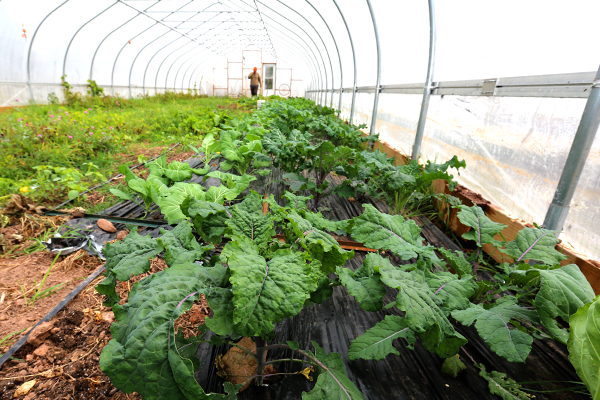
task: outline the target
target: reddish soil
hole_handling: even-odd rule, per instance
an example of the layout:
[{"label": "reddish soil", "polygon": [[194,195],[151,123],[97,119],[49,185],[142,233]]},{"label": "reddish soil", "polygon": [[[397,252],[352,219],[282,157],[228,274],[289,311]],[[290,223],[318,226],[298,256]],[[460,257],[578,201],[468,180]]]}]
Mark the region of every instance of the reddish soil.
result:
[{"label": "reddish soil", "polygon": [[456,195],[457,197],[466,199],[472,203],[477,205],[485,210],[489,206],[493,203],[485,199],[482,195],[471,190],[464,186],[459,184],[455,189],[452,194]]},{"label": "reddish soil", "polygon": [[[89,399],[136,400],[141,398],[137,393],[125,394],[114,387],[107,376],[99,368],[99,358],[102,350],[112,337],[110,333],[110,324],[115,320],[111,310],[101,304],[104,298],[95,291],[94,287],[104,278],[100,277],[89,285],[49,322],[42,325],[32,333],[26,344],[14,355],[14,359],[7,362],[0,368],[0,400],[6,400],[15,398],[15,391],[25,383],[34,384],[28,392],[16,398],[31,400],[78,399]],[[185,335],[189,336],[197,331],[197,326],[203,323],[210,310],[203,298],[176,321],[176,329],[182,329]],[[164,269],[166,265],[162,259],[154,259],[151,265],[151,271],[132,280],[137,281],[150,274]],[[117,287],[122,304],[126,301],[132,283],[121,282]],[[1,352],[7,351],[9,346],[4,347]]]}]

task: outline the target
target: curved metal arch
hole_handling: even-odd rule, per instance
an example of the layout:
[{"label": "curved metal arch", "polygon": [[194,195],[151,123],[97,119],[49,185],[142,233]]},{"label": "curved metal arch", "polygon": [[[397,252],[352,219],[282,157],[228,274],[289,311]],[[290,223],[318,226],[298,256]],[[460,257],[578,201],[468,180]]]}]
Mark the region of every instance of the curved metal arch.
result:
[{"label": "curved metal arch", "polygon": [[[318,67],[319,63],[315,53],[307,42],[297,33],[293,31],[289,28],[275,19],[265,14],[269,18],[273,21],[293,34],[299,38],[306,46],[306,47],[310,52],[314,58],[316,62],[314,66],[318,73],[320,81],[320,87],[327,87],[323,85],[323,75],[320,68]],[[271,27],[277,31],[275,32],[280,32],[271,25],[265,22],[265,24]],[[323,59],[321,55],[321,59],[323,64],[323,70],[325,70],[325,65]]]},{"label": "curved metal arch", "polygon": [[66,50],[65,53],[63,61],[63,68],[62,75],[65,76],[66,74],[66,63],[69,51],[72,44],[72,43],[81,30],[91,22],[117,4],[118,4],[118,1],[116,1],[108,7],[90,19],[79,28],[74,34],[70,40]]},{"label": "curved metal arch", "polygon": [[[325,19],[322,15],[312,3],[311,4],[309,0],[305,0],[317,13],[323,21],[327,28],[334,42],[336,50],[338,57],[338,61],[340,69],[340,92],[338,110],[338,117],[341,112],[342,89],[343,87],[343,69],[339,50],[336,39],[331,30]],[[332,107],[333,101],[333,91],[332,93],[330,107]],[[332,88],[333,86],[333,80],[332,82]]]},{"label": "curved metal arch", "polygon": [[[171,69],[176,62],[183,56],[186,54],[184,53],[175,59],[171,64],[167,72],[165,80],[165,88],[167,88],[168,77]],[[230,26],[221,32],[225,32],[229,30],[230,29],[234,28],[234,26]],[[174,85],[173,89],[176,90],[176,79],[175,77]],[[194,55],[189,58],[191,58],[197,55],[197,54]],[[158,70],[157,73],[158,75]]]},{"label": "curved metal arch", "polygon": [[[322,61],[325,78],[325,85],[324,89],[326,90],[328,86],[327,72],[323,56],[320,50],[310,35],[301,27],[297,24],[281,14],[267,6],[259,0],[255,0],[276,14],[290,22],[303,31],[310,39],[317,50]],[[322,95],[321,101],[324,106],[326,101],[326,96],[325,92],[322,93],[325,94],[325,102]],[[306,18],[302,16],[307,22]],[[298,15],[302,15],[299,12]],[[269,17],[270,18],[273,20],[273,18]]]},{"label": "curved metal arch", "polygon": [[[158,77],[163,64],[172,54],[178,51],[184,47],[190,44],[191,43],[187,43],[183,45],[174,50],[165,57],[159,65],[159,66],[156,73],[155,80],[155,94],[157,91],[157,87]],[[166,90],[166,84],[165,86],[165,92]]]},{"label": "curved metal arch", "polygon": [[[265,14],[268,17],[279,25],[295,35],[305,44],[310,51],[308,59],[312,61],[310,55],[311,53],[315,61],[314,67],[318,74],[317,74],[321,82],[321,87],[323,84],[323,80],[320,68],[317,67],[319,64],[318,60],[313,50],[303,38],[295,32],[275,19]],[[299,47],[304,50],[303,46],[299,44],[296,40],[283,33],[279,32],[277,29],[276,32],[280,33],[286,37],[293,40]],[[258,23],[262,21],[264,27],[268,26],[272,27],[272,25],[266,23],[262,17],[261,13],[261,21],[253,21]],[[252,6],[242,0],[242,3],[252,8]],[[272,40],[271,41],[272,44],[275,51],[275,46]],[[310,71],[310,63],[307,63],[308,67]],[[255,3],[257,11],[258,7]],[[323,61],[324,71],[325,69],[324,63]],[[267,33],[268,35],[268,30]]]},{"label": "curved metal arch", "polygon": [[[167,55],[163,60],[159,66],[156,73],[155,80],[155,94],[157,91],[157,82],[159,73],[161,68],[163,64],[169,56],[180,49],[186,45],[182,45],[184,46],[181,46],[177,49]],[[175,41],[173,41],[156,52],[153,56],[149,61],[146,67],[146,72],[150,63],[156,54],[166,47],[167,46],[174,42]],[[145,71],[144,78],[144,82],[143,89],[145,92],[145,77],[146,73]],[[224,21],[209,30],[209,31],[216,28],[218,26],[222,23],[227,21]],[[214,53],[216,56],[220,56],[220,55],[212,51],[210,52]],[[166,84],[165,86],[165,91],[166,89]]]},{"label": "curved metal arch", "polygon": [[40,28],[49,16],[51,15],[70,0],[66,0],[55,8],[43,18],[43,19],[37,27],[32,38],[31,42],[29,43],[27,61],[27,83],[30,91],[31,101],[35,101],[34,98],[31,82],[30,68],[31,50],[37,34]]},{"label": "curved metal arch", "polygon": [[[178,40],[182,38],[183,37],[177,37],[177,38],[173,40],[155,52],[147,63],[146,66],[144,73],[142,87],[143,85],[143,90],[145,93],[145,84],[147,71],[149,66],[156,55],[165,48]],[[156,84],[155,86],[155,95],[156,93]]]},{"label": "curved metal arch", "polygon": [[[166,47],[173,43],[181,38],[182,37],[178,37],[178,38],[172,41],[166,45],[162,47],[152,55],[152,56],[146,65],[145,72],[144,70],[143,82],[142,87],[143,85],[143,90],[145,93],[145,84],[147,71],[149,66],[156,55]],[[215,17],[220,14],[215,14],[215,16],[211,17],[208,21]],[[198,25],[199,26],[194,29],[197,29],[205,23],[203,22],[202,24]],[[208,8],[217,3],[213,3],[206,8]],[[155,94],[156,92],[156,84],[155,86]],[[143,49],[139,51],[141,52]],[[157,39],[154,40],[158,40],[158,37]],[[132,67],[133,69],[133,64]],[[131,75],[131,70],[130,73]]]},{"label": "curved metal arch", "polygon": [[[164,35],[172,30],[168,30],[158,37],[151,41],[142,48],[136,55],[130,67],[129,79],[128,80],[129,94],[129,98],[131,98],[131,73],[135,62],[140,53],[151,43]],[[126,45],[125,43],[117,55],[113,64],[112,72],[111,77],[111,87],[113,86],[115,66],[122,51]],[[165,17],[172,15],[176,12],[180,10],[194,1],[195,0],[191,0]],[[155,24],[149,27],[140,33],[135,36],[132,40],[139,36],[151,28],[160,23],[155,20]],[[192,16],[188,20],[194,17]]]},{"label": "curved metal arch", "polygon": [[[180,66],[176,73],[174,80],[173,91],[176,91],[176,87],[177,77],[181,68],[185,65],[186,62],[195,57],[197,57],[201,55],[201,53],[196,53],[194,54],[193,54],[184,61]],[[185,53],[175,59],[171,64],[167,72],[165,80],[165,88],[167,87],[168,77],[170,73],[170,71],[173,66],[183,55],[187,55]]]},{"label": "curved metal arch", "polygon": [[[355,103],[357,84],[357,70],[356,55],[353,41],[352,37],[351,32],[348,25],[343,13],[336,0],[332,0],[338,10],[346,28],[348,35],[350,41],[353,59],[354,71],[352,98],[351,108],[350,115],[350,123],[353,124],[353,120],[355,108]],[[339,97],[341,98],[342,93]]]},{"label": "curved metal arch", "polygon": [[[93,68],[95,61],[96,56],[100,48],[106,39],[115,32],[122,27],[128,23],[142,14],[141,12],[137,12],[139,13],[137,14],[116,28],[106,35],[99,44],[96,49],[93,56],[90,68],[90,80],[94,79],[93,78]],[[113,91],[113,96],[114,94],[114,89]]]},{"label": "curved metal arch", "polygon": [[429,55],[428,62],[428,66],[426,80],[424,88],[423,98],[418,123],[417,130],[411,156],[411,160],[417,160],[420,155],[424,134],[424,130],[426,122],[428,109],[430,98],[433,88],[433,78],[435,63],[436,35],[436,28],[435,7],[434,0],[429,0],[428,2],[430,33]]},{"label": "curved metal arch", "polygon": [[[374,135],[377,116],[379,96],[380,92],[381,70],[381,53],[379,37],[378,32],[377,25],[373,9],[370,0],[366,0],[370,13],[371,17],[376,40],[377,54],[377,74],[375,94],[374,104],[373,108],[371,125],[370,130],[370,135]],[[369,146],[372,146],[372,142],[369,140]]]},{"label": "curved metal arch", "polygon": [[[113,65],[111,73],[111,88],[113,88],[113,95],[114,93],[114,74],[117,62],[119,57],[121,53],[129,43],[127,41],[122,47],[117,54],[113,63]],[[130,41],[135,39],[152,28],[157,26],[157,25],[156,21],[155,23],[151,25],[139,33],[134,36],[130,40]],[[131,98],[131,88],[129,84],[129,98]]]},{"label": "curved metal arch", "polygon": [[[167,71],[167,75],[165,78],[165,90],[167,87],[167,82],[169,78],[169,74],[171,70],[171,69],[177,60],[178,60],[185,54],[182,54],[182,55],[178,57],[173,61],[169,67],[169,70]],[[131,88],[131,70],[133,69],[133,65],[132,63],[132,68],[130,71],[130,79],[129,84]],[[225,32],[233,27],[229,27],[222,32]],[[191,58],[194,56],[196,56],[199,54],[194,54]],[[177,75],[175,75],[175,80],[177,80]],[[173,88],[174,91],[176,89],[174,85]],[[179,70],[176,72],[179,73]],[[208,46],[207,49],[208,50],[209,50]],[[158,75],[158,70],[157,73]]]},{"label": "curved metal arch", "polygon": [[[301,14],[281,1],[282,0],[277,1],[282,4],[303,18],[311,27],[315,32],[321,41],[327,55],[330,67],[331,75],[331,88],[332,90],[330,100],[330,106],[332,106],[333,102],[334,79],[334,75],[333,70],[331,59],[328,48],[319,32],[309,20]],[[327,98],[327,92],[325,92],[325,101],[323,105],[326,106]],[[335,38],[334,41],[335,43]]]}]

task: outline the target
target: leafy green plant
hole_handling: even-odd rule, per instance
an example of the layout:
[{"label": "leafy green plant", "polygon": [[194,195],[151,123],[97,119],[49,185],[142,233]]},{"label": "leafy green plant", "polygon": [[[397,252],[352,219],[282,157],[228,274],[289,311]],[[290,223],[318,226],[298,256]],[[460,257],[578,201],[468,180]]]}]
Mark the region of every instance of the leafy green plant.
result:
[{"label": "leafy green plant", "polygon": [[75,168],[55,167],[48,165],[42,165],[34,167],[36,171],[35,177],[31,180],[31,184],[36,190],[32,193],[35,197],[40,198],[49,197],[53,194],[60,193],[68,190],[67,194],[70,199],[74,199],[78,197],[80,193],[89,190],[89,183],[104,181],[107,179],[97,171],[98,167],[92,163],[83,163],[87,170],[83,171]]},{"label": "leafy green plant", "polygon": [[330,184],[327,178],[331,172],[343,170],[345,165],[354,158],[355,151],[349,147],[343,146],[335,147],[330,141],[322,141],[314,145],[304,146],[306,173],[307,177],[295,172],[289,172],[283,175],[284,183],[289,187],[292,192],[300,192],[306,190],[310,191],[313,197],[312,211],[318,208],[320,200],[334,192],[339,193],[343,186],[339,186],[334,189],[328,190]]},{"label": "leafy green plant", "polygon": [[104,95],[104,88],[98,86],[95,80],[87,80],[88,84],[88,87],[87,94],[93,97],[105,96]]}]

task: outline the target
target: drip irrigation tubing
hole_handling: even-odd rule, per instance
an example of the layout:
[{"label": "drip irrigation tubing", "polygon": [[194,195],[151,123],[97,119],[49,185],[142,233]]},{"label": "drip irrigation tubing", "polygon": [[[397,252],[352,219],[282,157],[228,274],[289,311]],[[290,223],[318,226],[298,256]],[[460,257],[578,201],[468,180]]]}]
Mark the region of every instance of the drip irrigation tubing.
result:
[{"label": "drip irrigation tubing", "polygon": [[48,313],[15,344],[0,358],[0,367],[16,352],[25,344],[29,336],[33,330],[44,322],[48,322],[68,303],[90,283],[100,275],[105,269],[105,265],[103,264],[97,268],[94,272],[74,289],[59,303]]},{"label": "drip irrigation tubing", "polygon": [[[108,180],[87,190],[83,192],[79,193],[77,197],[68,200],[55,207],[54,210],[55,211],[74,200],[78,198],[82,195],[90,192],[93,190],[106,184],[123,175],[123,174],[119,173]],[[137,164],[129,169],[133,170],[147,163],[155,160],[165,154],[166,154],[181,144],[182,143],[177,143],[166,151],[159,155],[144,163]]]}]

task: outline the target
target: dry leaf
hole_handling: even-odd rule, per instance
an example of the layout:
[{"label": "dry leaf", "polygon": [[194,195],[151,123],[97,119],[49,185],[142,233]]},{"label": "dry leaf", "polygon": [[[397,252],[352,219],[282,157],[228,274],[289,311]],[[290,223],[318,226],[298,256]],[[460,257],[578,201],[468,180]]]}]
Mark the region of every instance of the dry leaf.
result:
[{"label": "dry leaf", "polygon": [[63,367],[61,366],[56,368],[45,371],[39,374],[41,376],[47,378],[51,378],[55,377],[60,376],[63,374]]},{"label": "dry leaf", "polygon": [[13,397],[16,398],[27,394],[33,387],[36,384],[37,380],[33,379],[35,380],[28,381],[19,387],[17,389],[15,392]]}]

